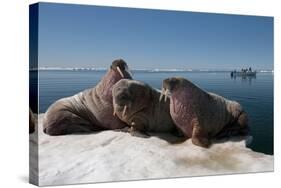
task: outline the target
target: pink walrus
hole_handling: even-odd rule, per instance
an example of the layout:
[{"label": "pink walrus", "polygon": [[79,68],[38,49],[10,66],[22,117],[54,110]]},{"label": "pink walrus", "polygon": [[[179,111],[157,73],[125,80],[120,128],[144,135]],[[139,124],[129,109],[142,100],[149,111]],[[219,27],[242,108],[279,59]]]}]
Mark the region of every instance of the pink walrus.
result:
[{"label": "pink walrus", "polygon": [[175,124],[182,132],[186,138],[191,138],[193,143],[194,144],[203,147],[209,147],[211,138],[216,138],[228,135],[246,135],[249,131],[247,114],[239,103],[226,99],[221,96],[211,93],[206,92],[188,80],[180,77],[173,77],[163,80],[162,88],[162,95],[170,95],[170,110],[171,116]]}]

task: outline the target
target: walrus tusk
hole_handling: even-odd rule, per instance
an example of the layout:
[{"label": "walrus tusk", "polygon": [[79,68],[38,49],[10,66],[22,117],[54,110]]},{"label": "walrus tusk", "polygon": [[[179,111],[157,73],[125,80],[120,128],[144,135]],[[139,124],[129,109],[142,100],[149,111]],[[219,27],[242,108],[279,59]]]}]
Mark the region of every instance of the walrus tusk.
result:
[{"label": "walrus tusk", "polygon": [[132,122],[131,125],[134,126],[135,124],[135,122]]},{"label": "walrus tusk", "polygon": [[165,90],[166,89],[162,88],[161,93],[159,100],[160,103],[162,99],[163,98],[165,91]]},{"label": "walrus tusk", "polygon": [[116,112],[114,108],[113,111],[113,116],[116,116]]},{"label": "walrus tusk", "polygon": [[168,97],[168,89],[164,91],[166,92],[164,93],[165,97],[164,101],[166,102]]},{"label": "walrus tusk", "polygon": [[123,110],[122,117],[124,117],[127,109],[127,106],[125,105]]},{"label": "walrus tusk", "polygon": [[124,75],[120,69],[118,65],[117,67],[117,70],[121,76],[123,79],[124,77]]}]

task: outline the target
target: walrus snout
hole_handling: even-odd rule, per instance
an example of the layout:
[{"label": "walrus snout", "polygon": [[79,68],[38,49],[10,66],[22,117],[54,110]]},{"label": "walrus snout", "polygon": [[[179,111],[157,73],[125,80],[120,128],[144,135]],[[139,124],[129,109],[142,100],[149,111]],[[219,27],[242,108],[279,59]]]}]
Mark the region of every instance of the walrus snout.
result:
[{"label": "walrus snout", "polygon": [[114,102],[117,104],[122,106],[126,104],[126,102],[130,100],[131,98],[130,94],[128,90],[126,79],[123,79],[121,80],[114,85],[112,91],[112,95],[114,99]]},{"label": "walrus snout", "polygon": [[132,79],[132,75],[130,71],[129,70],[127,63],[122,59],[118,59],[116,60],[115,60],[112,62],[111,69],[118,72],[118,75],[119,73],[121,77],[124,78]]},{"label": "walrus snout", "polygon": [[163,80],[162,85],[161,95],[160,96],[159,100],[160,102],[163,98],[164,96],[164,101],[166,102],[169,95],[170,97],[171,93],[176,87],[178,83],[178,79],[174,77],[170,78],[168,78]]},{"label": "walrus snout", "polygon": [[129,94],[127,90],[124,89],[116,93],[115,98],[116,105],[117,103],[119,106],[123,106],[127,105],[128,101],[132,100],[131,99],[131,96]]},{"label": "walrus snout", "polygon": [[130,99],[130,97],[128,93],[124,91],[125,92],[119,92],[121,93],[117,94],[116,99],[119,101],[126,101]]},{"label": "walrus snout", "polygon": [[121,113],[123,115],[121,116],[122,118],[126,115],[131,98],[130,94],[128,90],[126,79],[123,79],[114,85],[114,86],[112,90],[114,110],[113,113],[114,117],[117,113]]},{"label": "walrus snout", "polygon": [[170,91],[174,89],[177,81],[175,78],[166,78],[168,79],[164,79],[162,84],[162,88],[166,90],[170,90]]}]

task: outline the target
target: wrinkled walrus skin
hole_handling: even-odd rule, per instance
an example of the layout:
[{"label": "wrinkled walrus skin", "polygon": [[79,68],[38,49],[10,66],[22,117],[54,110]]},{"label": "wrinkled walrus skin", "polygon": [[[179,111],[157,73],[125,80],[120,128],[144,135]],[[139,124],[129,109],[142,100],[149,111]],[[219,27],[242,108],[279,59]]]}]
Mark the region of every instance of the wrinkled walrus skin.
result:
[{"label": "wrinkled walrus skin", "polygon": [[[160,92],[146,84],[142,82],[134,80],[122,79],[114,85],[112,90],[113,100],[114,112],[121,120],[125,122],[135,130],[144,133],[148,132],[169,133],[176,131],[176,127],[174,124],[170,114],[169,104],[163,101],[159,101]],[[165,99],[169,101],[169,98]]]},{"label": "wrinkled walrus skin", "polygon": [[249,130],[248,123],[248,118],[241,105],[235,101],[228,100],[218,95],[204,91],[190,81],[180,77],[174,77],[163,80],[162,90],[166,95],[170,94],[171,98],[170,103],[170,109],[172,118],[178,128],[182,131],[186,138],[192,138],[193,144],[204,147],[209,147],[211,143],[209,139],[222,137],[230,134],[233,135],[247,135]]},{"label": "wrinkled walrus skin", "polygon": [[43,122],[44,132],[50,135],[62,135],[76,133],[90,132],[99,130],[110,129],[117,129],[122,128],[126,126],[126,124],[113,115],[112,94],[112,87],[115,83],[121,79],[126,78],[131,79],[131,75],[127,70],[127,64],[121,59],[113,61],[110,68],[98,84],[93,88],[85,90],[73,96],[61,99],[52,104],[49,108],[45,114]]}]

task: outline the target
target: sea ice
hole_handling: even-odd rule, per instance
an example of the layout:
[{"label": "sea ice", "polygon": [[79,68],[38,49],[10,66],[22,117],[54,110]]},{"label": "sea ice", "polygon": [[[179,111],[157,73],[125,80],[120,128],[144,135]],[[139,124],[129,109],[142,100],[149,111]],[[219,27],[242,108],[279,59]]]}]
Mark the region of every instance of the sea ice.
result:
[{"label": "sea ice", "polygon": [[[273,171],[273,156],[255,152],[245,146],[247,139],[234,139],[227,141],[213,144],[210,149],[206,149],[193,145],[189,139],[183,142],[178,142],[177,138],[170,135],[154,135],[148,138],[133,137],[129,133],[114,131],[105,131],[89,134],[83,134],[60,136],[50,136],[43,133],[42,128],[42,123],[43,113],[39,117],[39,123],[38,130],[34,133],[30,135],[31,163],[30,170],[30,178],[31,182],[39,182],[39,185],[53,185],[83,183],[98,182],[163,178],[226,174]],[[38,177],[36,167],[37,163],[36,158],[37,153],[39,154]],[[36,134],[38,134],[39,141],[37,143]]]}]

